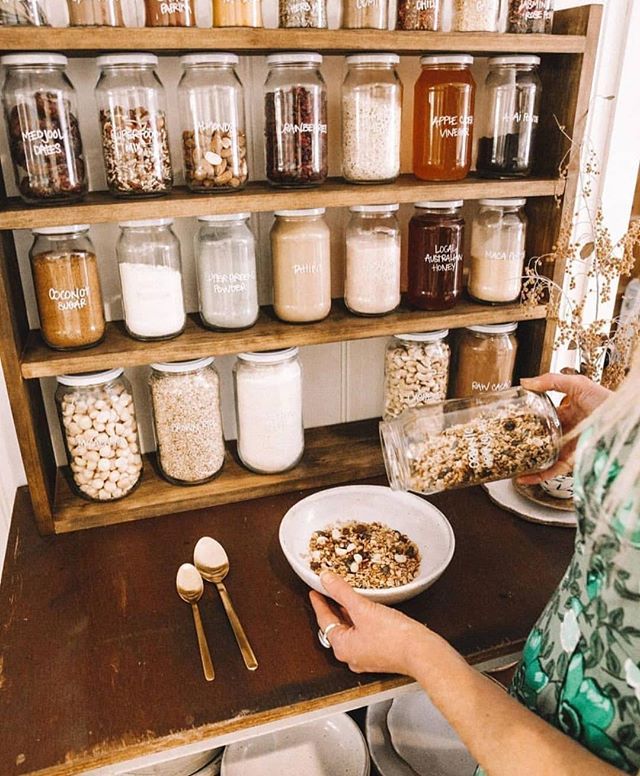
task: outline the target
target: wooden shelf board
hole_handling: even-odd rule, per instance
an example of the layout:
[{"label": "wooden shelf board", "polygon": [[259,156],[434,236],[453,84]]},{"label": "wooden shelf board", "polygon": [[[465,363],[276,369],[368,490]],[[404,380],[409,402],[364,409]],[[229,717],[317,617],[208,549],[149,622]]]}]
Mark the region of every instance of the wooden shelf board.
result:
[{"label": "wooden shelf board", "polygon": [[179,512],[315,487],[320,487],[383,474],[384,468],[378,435],[377,419],[305,430],[305,452],[301,463],[290,471],[272,475],[260,475],[249,471],[240,464],[236,457],[235,443],[229,443],[225,464],[221,473],[217,478],[205,484],[193,486],[180,486],[169,483],[158,474],[153,456],[145,456],[143,476],[138,488],[129,496],[117,502],[107,503],[90,502],[75,495],[69,485],[69,471],[59,469],[54,511],[56,533],[61,533],[162,515],[168,512]]},{"label": "wooden shelf board", "polygon": [[564,183],[561,179],[537,177],[511,180],[490,180],[470,176],[462,181],[448,182],[423,182],[411,174],[404,174],[394,183],[382,185],[356,185],[348,183],[341,178],[331,178],[322,186],[312,189],[275,189],[264,181],[251,182],[244,191],[231,194],[205,195],[193,194],[184,187],[177,187],[166,197],[134,200],[118,199],[103,191],[90,193],[82,202],[66,205],[27,205],[18,198],[11,198],[0,210],[0,229],[27,229],[35,227],[66,225],[80,223],[100,223],[163,217],[194,217],[210,214],[247,211],[260,212],[282,209],[321,207],[340,207],[362,204],[411,203],[424,199],[475,199],[489,197],[545,197],[562,193]]},{"label": "wooden shelf board", "polygon": [[216,28],[212,29],[150,28],[34,28],[7,27],[0,30],[0,48],[4,51],[61,51],[73,55],[84,55],[109,51],[150,50],[167,54],[193,50],[228,50],[257,55],[276,50],[309,50],[338,54],[350,51],[391,51],[402,54],[420,53],[424,51],[458,51],[486,54],[499,52],[544,54],[548,53],[579,54],[585,51],[586,38],[580,35],[546,34],[521,35],[497,33],[444,33],[362,30],[317,30]]},{"label": "wooden shelf board", "polygon": [[486,306],[464,299],[452,310],[437,312],[412,311],[404,307],[386,316],[364,318],[349,313],[341,301],[334,300],[332,311],[324,321],[308,324],[288,324],[277,319],[272,308],[262,308],[259,320],[253,328],[235,332],[216,332],[203,328],[196,314],[189,315],[185,333],[172,340],[145,342],[128,337],[122,322],[109,322],[105,340],[94,348],[72,352],[53,351],[45,345],[38,330],[30,332],[21,367],[23,378],[38,378],[111,368],[115,365],[129,367],[160,361],[184,360],[209,355],[222,355],[254,350],[266,350],[301,345],[311,345],[384,336],[396,333],[434,330],[442,328],[457,328],[473,325],[546,318],[546,306],[526,307],[518,303],[501,306]]}]

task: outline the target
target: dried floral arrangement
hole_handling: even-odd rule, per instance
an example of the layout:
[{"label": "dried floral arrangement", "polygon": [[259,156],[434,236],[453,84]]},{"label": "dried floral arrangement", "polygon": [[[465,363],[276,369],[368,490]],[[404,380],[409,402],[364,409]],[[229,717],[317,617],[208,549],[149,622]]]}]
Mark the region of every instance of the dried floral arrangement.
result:
[{"label": "dried floral arrangement", "polygon": [[[633,351],[640,342],[640,321],[636,319],[621,323],[603,315],[602,307],[610,302],[621,277],[630,274],[635,264],[634,250],[640,248],[640,220],[632,221],[627,231],[615,243],[605,221],[601,200],[595,193],[600,170],[597,155],[592,149],[584,154],[582,144],[576,144],[559,123],[559,129],[569,142],[569,149],[558,166],[561,179],[567,179],[570,153],[578,153],[580,160],[577,213],[567,212],[563,218],[556,243],[549,254],[533,257],[525,270],[522,299],[523,306],[533,306],[543,303],[548,304],[548,317],[557,324],[556,344],[577,352],[576,370],[593,379],[601,378],[602,385],[615,389],[625,377]],[[543,274],[543,268],[561,261],[566,265],[566,290]],[[594,312],[587,317],[588,305]]]}]

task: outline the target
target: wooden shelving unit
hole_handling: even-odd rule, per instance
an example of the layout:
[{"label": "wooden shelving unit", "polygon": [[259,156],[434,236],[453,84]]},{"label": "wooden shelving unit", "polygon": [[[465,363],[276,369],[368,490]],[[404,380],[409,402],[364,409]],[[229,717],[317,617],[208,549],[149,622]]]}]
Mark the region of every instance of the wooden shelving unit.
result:
[{"label": "wooden shelving unit", "polygon": [[[29,331],[12,230],[37,226],[108,222],[153,217],[184,217],[244,210],[267,211],[301,206],[301,192],[275,190],[257,181],[238,194],[201,197],[179,189],[163,199],[133,202],[116,200],[104,192],[93,192],[81,203],[65,206],[26,207],[21,201],[4,199],[0,211],[0,351],[38,527],[42,533],[58,533],[241,499],[318,484],[336,483],[381,472],[376,430],[368,423],[310,431],[304,462],[293,471],[274,477],[252,475],[234,462],[232,454],[223,474],[211,484],[190,488],[170,485],[159,477],[149,459],[141,486],[127,498],[113,504],[92,504],[72,495],[63,470],[57,468],[47,425],[39,378],[67,372],[90,371],[118,365],[130,366],[195,356],[374,337],[400,331],[413,331],[512,320],[526,321],[521,327],[519,374],[528,374],[549,366],[555,329],[545,318],[545,307],[525,308],[518,305],[494,308],[464,302],[448,313],[415,313],[405,309],[382,319],[362,319],[349,315],[338,301],[328,319],[317,324],[293,326],[277,321],[269,309],[263,310],[257,326],[244,332],[218,333],[207,331],[191,317],[185,333],[172,342],[141,343],[126,337],[120,322],[110,323],[104,343],[86,352],[57,353],[45,347],[38,332]],[[589,100],[602,8],[591,5],[557,13],[553,35],[508,35],[465,33],[420,33],[336,30],[164,29],[0,29],[0,52],[55,50],[73,56],[86,56],[107,50],[149,50],[170,55],[191,50],[232,50],[249,56],[279,50],[306,49],[335,54],[359,50],[391,51],[415,55],[424,51],[460,51],[483,55],[505,52],[541,54],[542,109],[538,131],[539,155],[535,177],[513,181],[489,181],[472,177],[457,183],[424,183],[407,174],[391,185],[353,186],[337,178],[304,193],[304,206],[342,207],[357,204],[406,203],[426,199],[476,199],[484,197],[527,197],[528,231],[527,256],[539,256],[551,252],[563,213],[572,212],[577,186],[577,160],[574,155],[566,178],[559,179],[558,166],[569,146],[558,127],[559,123],[577,144],[582,136]],[[559,262],[546,269],[556,281],[561,281],[566,268]]]}]

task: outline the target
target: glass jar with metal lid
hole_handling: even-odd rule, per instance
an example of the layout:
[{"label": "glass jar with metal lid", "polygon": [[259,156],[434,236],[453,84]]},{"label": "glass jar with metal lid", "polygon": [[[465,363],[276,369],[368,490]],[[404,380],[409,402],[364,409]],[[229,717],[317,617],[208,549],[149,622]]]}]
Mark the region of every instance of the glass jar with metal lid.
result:
[{"label": "glass jar with metal lid", "polygon": [[49,26],[49,21],[44,0],[3,0],[0,3],[0,26]]},{"label": "glass jar with metal lid", "polygon": [[468,283],[468,292],[475,300],[492,304],[510,303],[518,299],[521,291],[525,256],[525,248],[527,221],[524,211],[525,199],[507,198],[509,199],[479,199],[479,209],[472,223],[471,242],[471,259]]},{"label": "glass jar with metal lid", "polygon": [[219,377],[212,356],[190,361],[151,364],[151,372],[148,380],[153,414],[153,423],[157,448],[157,461],[163,477],[176,484],[197,484],[205,482],[216,476],[223,467],[225,452],[220,403]]},{"label": "glass jar with metal lid", "polygon": [[248,224],[249,212],[223,215],[203,216],[199,218],[200,227],[195,247],[200,316],[204,325],[214,329],[228,330],[243,329],[252,326],[256,321],[259,313],[255,248],[255,240]]},{"label": "glass jar with metal lid", "polygon": [[173,177],[170,153],[164,88],[156,72],[158,59],[155,55],[143,53],[125,53],[97,57],[100,75],[96,88],[96,95],[99,111],[104,162],[108,186],[113,195],[129,197],[156,196],[168,193],[172,189]]},{"label": "glass jar with metal lid", "polygon": [[342,88],[342,170],[344,178],[353,182],[387,182],[395,180],[400,172],[401,117],[402,111],[402,86],[395,67],[400,60],[396,54],[355,54],[346,58],[348,70]]},{"label": "glass jar with metal lid", "polygon": [[167,339],[179,335],[185,327],[186,319],[183,292],[180,242],[172,229],[173,218],[123,222],[119,224],[121,231],[116,247],[121,285],[124,320],[127,331],[133,338],[144,340]]},{"label": "glass jar with metal lid", "polygon": [[223,53],[197,53],[182,57],[180,61],[183,68],[183,74],[178,87],[179,104],[181,117],[185,180],[190,191],[211,193],[238,190],[244,187],[248,179],[246,130],[243,87],[235,68],[239,60],[235,54]]},{"label": "glass jar with metal lid", "polygon": [[485,83],[489,105],[478,146],[477,171],[482,176],[499,178],[522,177],[531,173],[534,160],[536,133],[539,120],[539,108],[542,85],[537,72],[540,61],[539,56],[521,56],[502,56],[489,59],[489,73]]},{"label": "glass jar with metal lid", "polygon": [[124,377],[122,367],[105,371],[86,374],[58,376],[55,399],[70,467],[72,488],[79,495],[93,501],[111,501],[128,495],[138,483],[143,469],[132,390],[129,381]]},{"label": "glass jar with metal lid", "polygon": [[265,128],[266,174],[270,183],[279,186],[304,187],[323,183],[327,176],[328,164],[327,137],[327,103],[326,86],[320,70],[322,55],[308,52],[292,52],[271,55],[266,59],[269,70],[265,85]]},{"label": "glass jar with metal lid", "polygon": [[384,385],[384,420],[396,417],[407,409],[445,400],[447,395],[450,361],[450,348],[447,342],[448,329],[430,332],[394,335],[387,345],[385,356]]},{"label": "glass jar with metal lid", "polygon": [[97,257],[89,235],[89,224],[57,227],[43,227],[33,230],[34,240],[30,253],[30,258],[42,337],[49,347],[60,350],[70,350],[90,347],[100,342],[105,334],[105,321]]},{"label": "glass jar with metal lid", "polygon": [[456,398],[464,398],[486,393],[505,390],[512,386],[518,343],[516,337],[517,323],[511,323],[478,325],[463,329],[457,343],[455,363],[455,370],[452,395]]},{"label": "glass jar with metal lid", "polygon": [[286,471],[294,467],[301,460],[304,450],[304,434],[302,410],[302,376],[297,347],[284,350],[258,353],[239,353],[234,369],[238,446],[238,454],[242,463],[248,468],[258,473],[269,474]]},{"label": "glass jar with metal lid", "polygon": [[401,263],[400,230],[396,214],[399,208],[398,204],[384,205],[362,205],[350,207],[351,217],[346,230],[346,249],[344,301],[350,311],[359,315],[383,315],[396,309],[400,303],[401,294],[400,289]]},{"label": "glass jar with metal lid", "polygon": [[68,202],[79,199],[87,192],[86,167],[79,124],[76,92],[66,73],[67,57],[58,54],[31,53],[2,56],[0,63],[7,69],[3,89],[3,99],[9,149],[13,165],[16,184],[22,198],[28,203],[53,202]]}]

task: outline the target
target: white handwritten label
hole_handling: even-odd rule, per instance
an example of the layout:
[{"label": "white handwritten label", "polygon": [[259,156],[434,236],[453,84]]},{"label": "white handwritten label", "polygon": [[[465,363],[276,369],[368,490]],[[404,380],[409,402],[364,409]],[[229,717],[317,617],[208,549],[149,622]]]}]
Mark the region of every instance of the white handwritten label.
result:
[{"label": "white handwritten label", "polygon": [[50,287],[48,293],[49,299],[55,303],[58,310],[63,311],[76,310],[86,308],[88,301],[88,297],[90,292],[88,287],[78,287],[70,289],[61,289]]},{"label": "white handwritten label", "polygon": [[462,254],[458,251],[456,246],[452,244],[447,244],[443,245],[436,245],[434,253],[426,253],[424,257],[424,262],[429,265],[429,270],[433,272],[451,272],[455,270],[458,263],[462,262],[463,258]]},{"label": "white handwritten label", "polygon": [[440,137],[468,137],[473,123],[473,116],[469,115],[450,115],[437,115],[431,118],[431,127],[439,130]]},{"label": "white handwritten label", "polygon": [[290,134],[313,133],[327,134],[327,124],[313,123],[303,123],[299,124],[287,122],[282,124],[281,134]]}]

